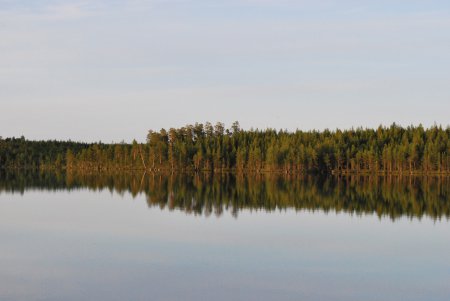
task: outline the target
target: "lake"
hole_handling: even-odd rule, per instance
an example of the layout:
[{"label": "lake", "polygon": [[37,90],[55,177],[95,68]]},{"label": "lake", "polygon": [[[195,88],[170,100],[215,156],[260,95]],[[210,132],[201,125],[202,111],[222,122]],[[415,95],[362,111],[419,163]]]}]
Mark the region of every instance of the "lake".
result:
[{"label": "lake", "polygon": [[427,177],[331,177],[259,175],[164,175],[143,173],[87,174],[56,172],[12,172],[0,171],[0,300],[428,300],[450,300],[450,179]]}]

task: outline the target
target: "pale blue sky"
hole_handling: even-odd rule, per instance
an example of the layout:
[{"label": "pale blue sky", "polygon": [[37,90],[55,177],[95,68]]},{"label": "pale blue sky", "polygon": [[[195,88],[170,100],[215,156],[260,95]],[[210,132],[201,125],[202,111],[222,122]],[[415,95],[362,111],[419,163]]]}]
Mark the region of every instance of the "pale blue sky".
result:
[{"label": "pale blue sky", "polygon": [[180,126],[198,121],[222,121],[229,125],[236,119],[245,127],[301,129],[348,128],[352,126],[374,126],[396,122],[402,124],[450,124],[450,1],[385,0],[377,1],[347,0],[331,1],[248,0],[206,1],[180,0],[86,1],[70,0],[38,1],[0,0],[0,137],[25,135],[29,139],[66,139],[92,141],[144,140],[147,130]]}]

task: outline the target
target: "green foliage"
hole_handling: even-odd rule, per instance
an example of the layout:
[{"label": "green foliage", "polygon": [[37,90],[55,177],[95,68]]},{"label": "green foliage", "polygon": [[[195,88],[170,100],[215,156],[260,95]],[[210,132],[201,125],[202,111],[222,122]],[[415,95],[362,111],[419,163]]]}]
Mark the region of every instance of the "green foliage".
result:
[{"label": "green foliage", "polygon": [[348,130],[300,131],[291,132],[271,129],[261,130],[242,130],[237,121],[228,130],[223,123],[212,124],[208,122],[204,125],[198,123],[179,128],[148,132],[146,145],[135,142],[131,144],[107,144],[97,143],[91,144],[54,141],[27,141],[22,137],[18,139],[14,138],[0,139],[0,167],[11,168],[60,168],[88,170],[117,170],[146,169],[154,171],[202,171],[221,172],[225,171],[248,172],[276,172],[290,174],[310,173],[335,174],[381,173],[386,174],[450,174],[450,128],[445,129],[435,126],[425,130],[422,126],[404,128],[394,124],[389,127],[379,127],[375,129],[356,128]]}]

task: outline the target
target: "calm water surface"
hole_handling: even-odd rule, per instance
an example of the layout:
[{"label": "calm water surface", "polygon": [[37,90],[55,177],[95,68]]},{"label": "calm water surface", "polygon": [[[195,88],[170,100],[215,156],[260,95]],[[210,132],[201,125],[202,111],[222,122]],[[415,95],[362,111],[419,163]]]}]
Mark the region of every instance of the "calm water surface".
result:
[{"label": "calm water surface", "polygon": [[431,179],[361,178],[327,179],[265,176],[185,176],[125,175],[82,175],[47,173],[3,173],[0,178],[0,300],[450,300],[450,185],[448,180]]}]

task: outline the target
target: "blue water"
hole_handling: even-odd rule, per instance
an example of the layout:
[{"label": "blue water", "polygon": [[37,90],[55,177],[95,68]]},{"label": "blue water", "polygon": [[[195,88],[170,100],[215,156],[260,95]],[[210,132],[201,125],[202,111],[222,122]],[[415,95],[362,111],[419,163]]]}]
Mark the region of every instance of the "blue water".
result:
[{"label": "blue water", "polygon": [[128,193],[119,194],[106,191],[81,190],[67,191],[26,190],[23,194],[4,192],[0,194],[0,300],[240,300],[450,300],[450,225],[447,219],[434,220],[426,216],[419,218],[401,217],[394,220],[374,214],[357,215],[346,213],[284,209],[271,211],[242,209],[237,217],[226,211],[220,217],[188,214],[184,211],[148,207],[144,193],[133,197]]}]

